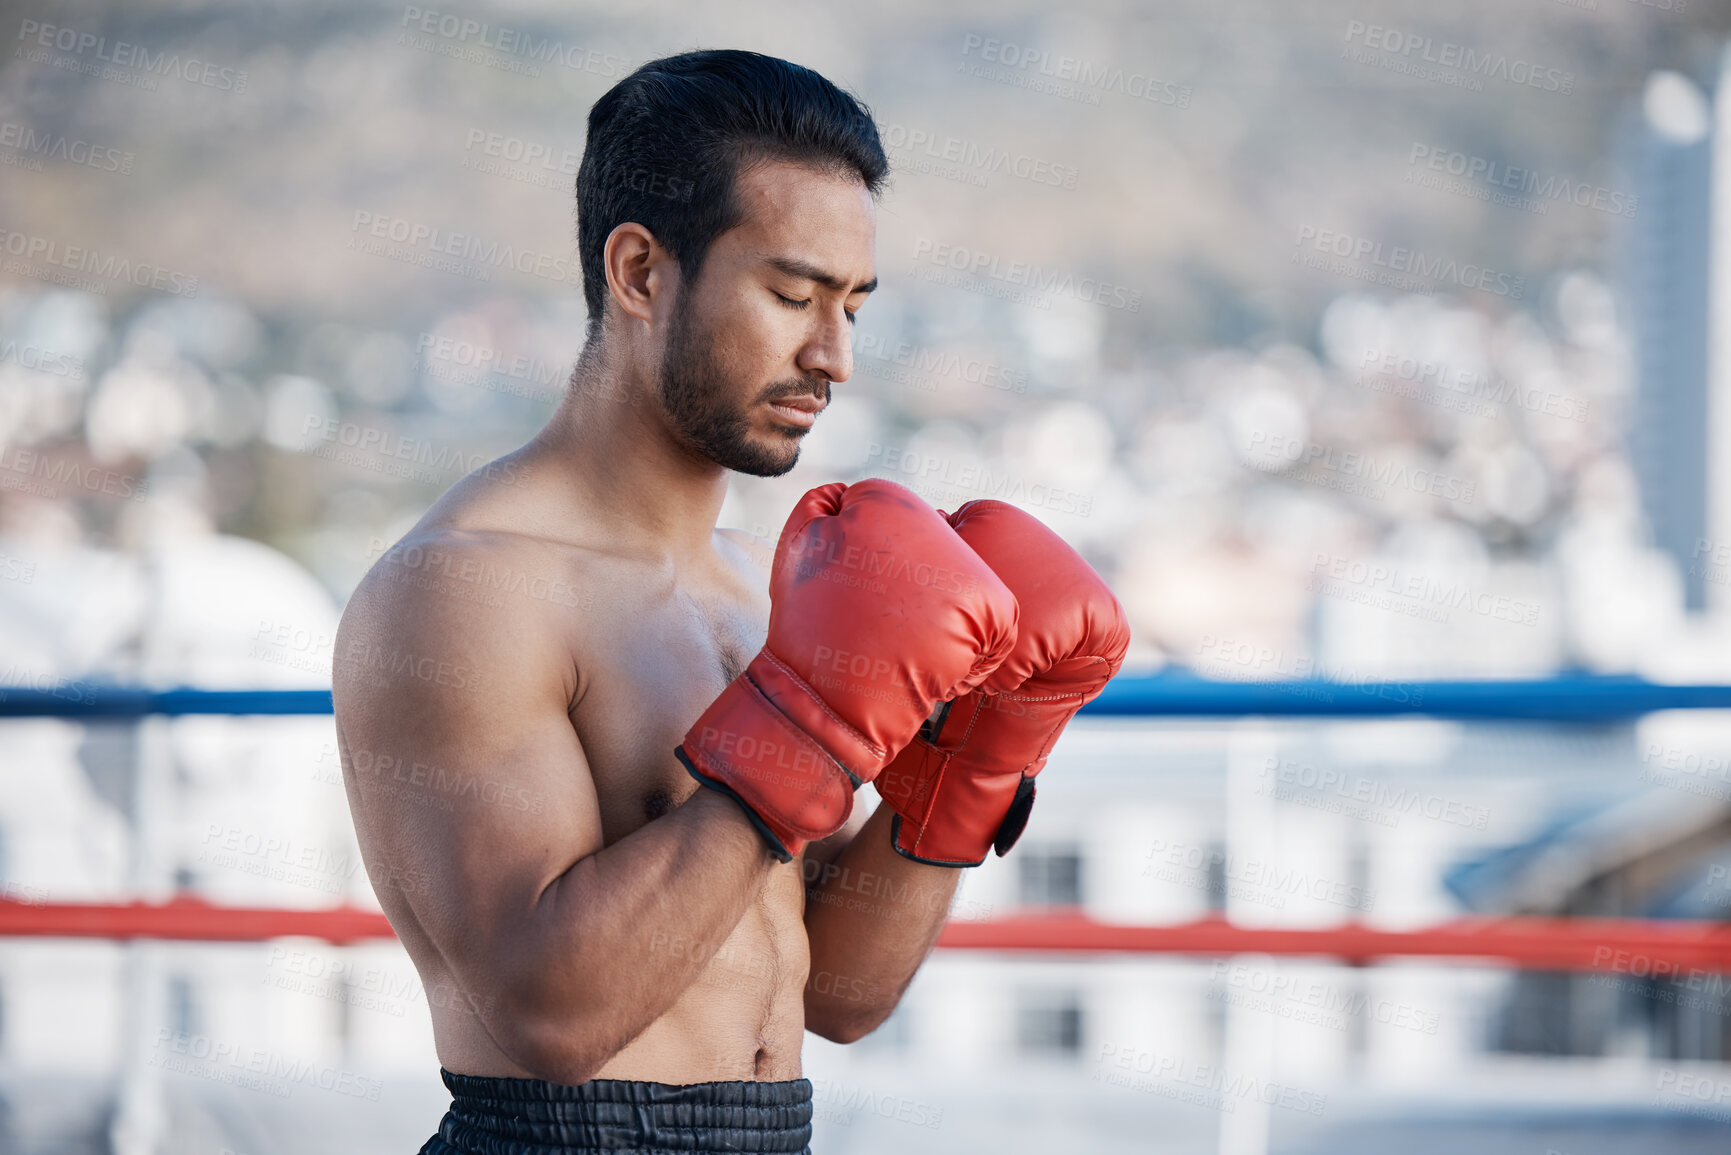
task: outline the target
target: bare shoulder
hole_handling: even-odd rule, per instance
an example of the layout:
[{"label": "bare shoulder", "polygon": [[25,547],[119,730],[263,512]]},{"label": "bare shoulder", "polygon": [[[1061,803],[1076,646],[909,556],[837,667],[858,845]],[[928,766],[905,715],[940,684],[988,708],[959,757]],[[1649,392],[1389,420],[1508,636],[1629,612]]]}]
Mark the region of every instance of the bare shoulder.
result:
[{"label": "bare shoulder", "polygon": [[333,663],[333,691],[339,744],[357,832],[368,861],[386,863],[391,884],[379,896],[403,933],[422,927],[450,960],[466,936],[520,914],[572,861],[599,848],[602,834],[592,778],[569,712],[585,688],[579,639],[583,631],[584,569],[581,558],[556,544],[510,533],[419,527],[379,559],[353,595],[339,627]]},{"label": "bare shoulder", "polygon": [[513,533],[418,527],[379,558],[351,599],[338,634],[334,678],[351,690],[379,680],[361,675],[395,671],[444,687],[466,689],[507,676],[505,669],[483,670],[484,663],[515,667],[518,674],[559,670],[569,699],[578,692],[572,648],[593,595],[586,582],[582,552]]}]

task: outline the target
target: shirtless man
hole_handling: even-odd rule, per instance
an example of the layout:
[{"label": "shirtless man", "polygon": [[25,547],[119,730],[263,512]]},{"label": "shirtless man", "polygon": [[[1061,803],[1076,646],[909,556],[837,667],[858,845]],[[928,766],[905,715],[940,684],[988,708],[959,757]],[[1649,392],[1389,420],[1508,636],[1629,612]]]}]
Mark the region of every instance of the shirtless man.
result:
[{"label": "shirtless man", "polygon": [[[699,52],[648,63],[596,102],[578,182],[579,240],[591,329],[564,403],[528,445],[457,483],[365,578],[343,615],[333,675],[346,788],[369,876],[429,995],[437,1054],[455,1102],[424,1152],[807,1151],[812,1085],[800,1077],[803,1030],[851,1043],[888,1017],[937,937],[960,872],[1018,833],[1051,738],[1122,660],[1118,607],[1085,564],[1042,564],[1064,596],[1027,587],[1032,603],[1087,599],[1088,633],[1017,630],[1018,599],[984,559],[1064,546],[1029,518],[997,502],[957,527],[889,482],[820,486],[801,503],[773,558],[738,532],[715,529],[730,470],[775,477],[794,466],[800,438],[851,368],[851,317],[874,287],[874,200],[888,168],[866,109],[810,70],[747,52]],[[1068,658],[1084,684],[1017,696]],[[900,560],[903,576],[856,582],[858,557]],[[854,787],[880,775],[886,806],[852,808]],[[997,733],[1012,752],[958,741],[963,730]],[[945,721],[992,712],[999,729]]]}]

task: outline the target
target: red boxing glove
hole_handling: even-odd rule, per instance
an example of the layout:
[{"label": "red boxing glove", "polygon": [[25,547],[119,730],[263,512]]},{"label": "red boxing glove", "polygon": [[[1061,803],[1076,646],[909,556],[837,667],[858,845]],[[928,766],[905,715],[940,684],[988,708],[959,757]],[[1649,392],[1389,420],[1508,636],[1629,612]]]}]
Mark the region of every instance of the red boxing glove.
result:
[{"label": "red boxing glove", "polygon": [[698,782],[736,798],[782,862],[841,827],[851,812],[854,789],[873,778],[915,734],[937,705],[973,688],[1002,661],[1015,642],[1017,605],[1007,587],[937,512],[906,487],[880,479],[847,486],[837,482],[810,490],[797,505],[779,537],[770,583],[771,611],[766,645],[690,728],[676,754]]},{"label": "red boxing glove", "polygon": [[1008,657],[975,689],[940,712],[875,781],[878,792],[897,814],[891,829],[895,847],[904,857],[934,865],[979,866],[992,846],[1001,857],[1016,843],[1026,823],[1035,797],[1034,780],[1071,717],[1098,694],[1123,664],[1130,633],[1122,608],[1098,574],[1058,536],[1032,516],[1000,501],[969,501],[947,519],[962,538],[1004,581],[1020,603],[1017,643]]}]

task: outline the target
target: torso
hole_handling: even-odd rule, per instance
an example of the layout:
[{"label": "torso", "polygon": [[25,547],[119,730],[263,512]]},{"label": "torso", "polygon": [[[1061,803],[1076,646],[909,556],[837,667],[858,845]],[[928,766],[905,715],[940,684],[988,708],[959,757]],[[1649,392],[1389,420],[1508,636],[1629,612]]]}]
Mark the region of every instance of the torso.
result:
[{"label": "torso", "polygon": [[[590,760],[608,845],[678,805],[700,788],[672,755],[688,727],[762,646],[767,630],[768,598],[762,581],[748,583],[751,563],[739,546],[718,538],[718,549],[737,563],[736,581],[700,584],[623,569],[596,587],[610,591],[609,604],[593,606],[588,619],[596,631],[587,686],[571,716]],[[685,1082],[797,1078],[804,1025],[803,994],[809,959],[803,919],[804,893],[796,863],[776,870],[756,901],[695,982],[666,1014],[604,1066],[598,1077]]]},{"label": "torso", "polygon": [[[575,690],[569,717],[588,760],[600,811],[604,846],[613,844],[678,806],[700,788],[673,754],[687,728],[761,647],[768,629],[767,576],[749,551],[725,531],[716,531],[714,561],[701,572],[679,572],[641,560],[493,532],[480,537],[499,540],[503,562],[559,579],[582,597],[578,607],[544,603],[547,628],[568,636]],[[594,1077],[680,1084],[711,1081],[792,1079],[799,1077],[809,953],[803,922],[804,894],[797,862],[776,869],[741,921],[674,1005],[605,1064]],[[449,1070],[478,1075],[527,1076],[491,1039],[478,1016],[451,1000],[429,997],[438,1057]],[[415,925],[408,904],[387,880],[373,881],[429,992],[455,988],[441,956]],[[463,503],[453,506],[468,553],[477,549]],[[415,533],[438,528],[431,515]]]}]

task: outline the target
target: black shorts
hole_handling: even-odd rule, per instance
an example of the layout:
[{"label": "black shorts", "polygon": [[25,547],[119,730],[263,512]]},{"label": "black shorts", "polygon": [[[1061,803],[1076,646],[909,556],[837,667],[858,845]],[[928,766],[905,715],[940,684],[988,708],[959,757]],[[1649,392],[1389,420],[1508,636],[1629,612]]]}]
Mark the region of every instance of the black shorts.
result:
[{"label": "black shorts", "polygon": [[579,1085],[561,1085],[538,1080],[460,1075],[441,1068],[442,1077],[454,1099],[437,1132],[421,1149],[420,1155],[582,1155],[592,1152],[724,1153],[791,1153],[809,1155],[813,1091],[809,1079],[774,1082],[737,1081],[674,1085],[638,1081],[595,1079]]}]

